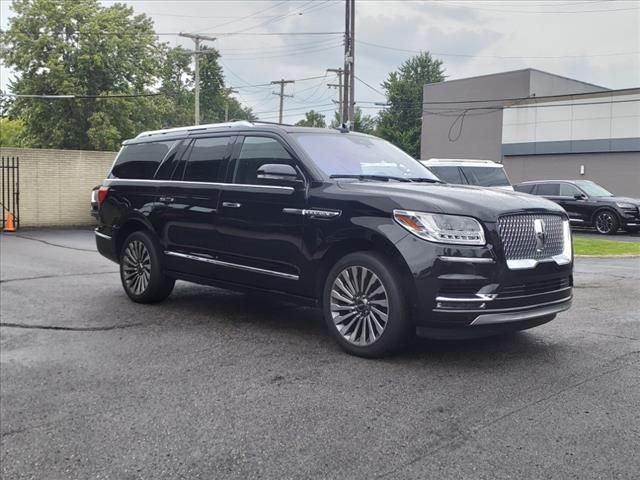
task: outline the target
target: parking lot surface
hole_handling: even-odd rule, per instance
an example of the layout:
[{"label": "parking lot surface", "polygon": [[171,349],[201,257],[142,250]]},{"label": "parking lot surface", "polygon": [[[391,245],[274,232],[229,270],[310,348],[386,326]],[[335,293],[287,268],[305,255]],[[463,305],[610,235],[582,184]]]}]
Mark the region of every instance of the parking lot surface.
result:
[{"label": "parking lot surface", "polygon": [[152,307],[131,303],[120,288],[117,266],[96,254],[91,231],[24,231],[16,235],[1,234],[0,335],[0,401],[1,477],[5,479],[324,478],[346,479],[511,478],[637,479],[640,463],[640,259],[576,259],[574,306],[551,323],[526,332],[492,339],[452,342],[418,341],[403,354],[383,360],[365,360],[344,354],[329,336],[317,311],[180,282],[167,302]]}]

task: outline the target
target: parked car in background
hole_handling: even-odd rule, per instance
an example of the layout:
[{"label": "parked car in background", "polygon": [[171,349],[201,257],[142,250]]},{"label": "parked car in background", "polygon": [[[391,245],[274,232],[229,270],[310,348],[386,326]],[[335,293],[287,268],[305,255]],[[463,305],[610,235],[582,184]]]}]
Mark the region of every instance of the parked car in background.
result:
[{"label": "parked car in background", "polygon": [[507,176],[502,164],[490,160],[470,159],[434,159],[422,160],[421,163],[426,166],[429,170],[446,183],[464,185],[471,185],[500,188],[508,190],[514,190]]},{"label": "parked car in background", "polygon": [[321,307],[329,331],[346,351],[372,358],[399,349],[414,333],[433,338],[459,338],[492,335],[530,328],[548,322],[572,305],[573,265],[571,234],[567,215],[556,203],[517,193],[444,184],[414,158],[382,139],[345,130],[266,125],[244,121],[141,133],[137,138],[125,142],[109,175],[98,191],[99,225],[95,232],[98,252],[119,264],[124,292],[136,303],[154,303],[168,298],[177,279],[238,290],[254,290]]},{"label": "parked car in background", "polygon": [[621,228],[629,232],[640,232],[640,199],[636,199],[616,196],[595,182],[587,180],[549,180],[524,182],[515,186],[515,191],[541,196],[553,201],[562,206],[568,214],[572,225],[577,226],[594,227],[600,234],[613,234]]}]

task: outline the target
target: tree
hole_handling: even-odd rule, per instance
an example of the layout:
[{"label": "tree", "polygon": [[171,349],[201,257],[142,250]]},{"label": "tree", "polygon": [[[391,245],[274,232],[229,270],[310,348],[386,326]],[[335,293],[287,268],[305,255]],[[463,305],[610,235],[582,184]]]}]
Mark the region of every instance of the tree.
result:
[{"label": "tree", "polygon": [[24,126],[21,120],[14,120],[7,118],[0,118],[0,147],[21,147],[26,146],[23,137]]},{"label": "tree", "polygon": [[296,125],[300,126],[326,128],[325,115],[322,114],[313,110],[311,110],[305,113],[305,118],[297,122]]},{"label": "tree", "polygon": [[[136,96],[149,93],[151,87],[157,83],[164,48],[157,42],[151,19],[143,15],[134,15],[133,9],[122,4],[104,7],[96,0],[13,0],[12,8],[15,14],[8,20],[8,29],[0,34],[0,58],[17,72],[17,78],[9,84],[15,94],[32,95],[77,95],[85,98],[61,99],[45,99],[17,98],[11,107],[10,114],[24,122],[24,136],[31,145],[44,148],[116,149],[124,138],[135,136],[140,130],[160,127],[162,112],[167,109],[167,99]],[[108,95],[135,95],[130,98],[94,98]]]},{"label": "tree", "polygon": [[442,61],[433,59],[428,52],[423,52],[404,62],[397,71],[391,72],[383,84],[389,107],[380,112],[378,119],[377,134],[398,146],[416,158],[420,156],[421,123],[423,98],[423,88],[425,84],[442,81],[445,79]]},{"label": "tree", "polygon": [[191,53],[181,47],[166,49],[160,75],[161,79],[160,92],[167,96],[171,101],[167,109],[163,114],[161,119],[162,127],[176,127],[193,124],[194,115],[194,96],[193,92],[194,82],[194,73],[191,65],[192,61],[192,57]]},{"label": "tree", "polygon": [[[369,115],[363,114],[363,113],[360,107],[355,107],[354,112],[353,126],[352,130],[358,132],[369,134],[374,134],[376,130],[376,119]],[[334,118],[331,123],[331,127],[336,128],[340,127],[340,117],[337,111],[334,114]]]}]

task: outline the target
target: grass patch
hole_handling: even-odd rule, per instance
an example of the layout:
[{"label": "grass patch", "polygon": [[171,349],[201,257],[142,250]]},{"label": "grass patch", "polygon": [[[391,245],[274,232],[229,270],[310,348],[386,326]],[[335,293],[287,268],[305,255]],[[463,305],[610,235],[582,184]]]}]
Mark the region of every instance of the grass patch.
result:
[{"label": "grass patch", "polygon": [[575,255],[596,256],[634,255],[640,255],[640,242],[625,242],[606,240],[582,238],[573,237],[573,244]]}]

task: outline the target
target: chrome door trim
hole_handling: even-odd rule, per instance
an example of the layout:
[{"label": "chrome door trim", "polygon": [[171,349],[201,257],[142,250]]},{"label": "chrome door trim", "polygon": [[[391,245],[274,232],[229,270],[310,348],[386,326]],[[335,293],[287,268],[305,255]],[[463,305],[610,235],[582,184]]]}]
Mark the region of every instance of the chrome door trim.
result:
[{"label": "chrome door trim", "polygon": [[284,208],[283,209],[283,213],[288,214],[300,215],[313,218],[333,218],[337,217],[341,215],[341,210],[332,210],[310,209]]},{"label": "chrome door trim", "polygon": [[277,186],[227,183],[190,181],[176,180],[137,179],[105,179],[104,186],[122,183],[138,183],[142,182],[147,183],[164,184],[190,185],[195,187],[202,186],[224,187],[225,188],[231,187],[231,189],[252,188],[292,192],[296,189],[292,187]]},{"label": "chrome door trim", "polygon": [[164,251],[165,255],[173,256],[190,260],[199,261],[225,267],[231,268],[263,274],[294,280],[299,280],[299,276],[291,274],[244,265],[198,256],[199,255],[188,254],[166,250]]},{"label": "chrome door trim", "polygon": [[481,257],[467,257],[445,256],[440,256],[439,259],[443,261],[449,262],[470,263],[495,263],[495,260],[491,258]]},{"label": "chrome door trim", "polygon": [[222,202],[222,206],[228,208],[239,208],[243,205],[241,203],[233,202]]}]

